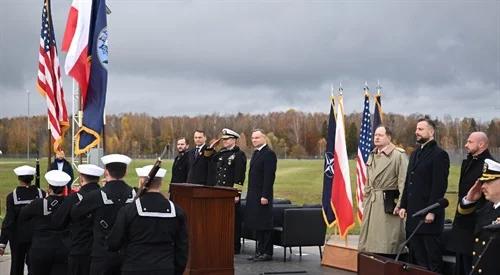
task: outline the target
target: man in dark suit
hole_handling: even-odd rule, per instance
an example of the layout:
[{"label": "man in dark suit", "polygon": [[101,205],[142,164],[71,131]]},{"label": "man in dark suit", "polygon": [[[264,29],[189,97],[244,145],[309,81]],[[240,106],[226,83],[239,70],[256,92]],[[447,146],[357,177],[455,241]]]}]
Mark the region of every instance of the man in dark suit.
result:
[{"label": "man in dark suit", "polygon": [[172,174],[171,183],[183,183],[187,182],[187,178],[189,170],[189,160],[187,152],[189,145],[186,138],[182,137],[177,140],[177,146],[178,154],[175,158],[172,167]]},{"label": "man in dark suit", "polygon": [[[406,222],[406,231],[408,235],[415,230],[421,218],[417,217],[411,217],[415,212],[435,203],[440,199],[444,197],[447,187],[450,162],[448,154],[438,146],[434,139],[435,127],[435,123],[427,117],[418,120],[415,133],[417,142],[420,145],[411,155],[407,171],[405,186],[401,200],[401,208],[399,212],[400,217],[403,218],[408,215]],[[420,227],[409,243],[410,253],[410,261],[415,264],[422,266],[434,272],[442,273],[442,253],[440,245],[440,236],[443,231],[444,225],[444,209],[440,208],[432,211],[427,214],[424,219],[425,223]]]},{"label": "man in dark suit", "polygon": [[[466,196],[460,199],[459,208],[465,215],[474,213],[476,217],[476,225],[474,231],[474,235],[472,257],[472,266],[468,268],[474,270],[473,274],[485,274],[489,275],[498,274],[500,269],[500,263],[497,258],[500,253],[500,242],[498,228],[495,230],[488,230],[483,227],[487,226],[500,224],[500,163],[487,158],[484,162],[483,172],[481,176],[475,183],[469,191]],[[488,201],[482,205],[478,203],[483,197]]]},{"label": "man in dark suit", "polygon": [[208,174],[210,158],[206,157],[204,153],[207,147],[206,142],[207,138],[204,131],[200,130],[196,130],[193,135],[194,139],[195,148],[193,148],[187,152],[189,161],[189,170],[187,178],[188,183],[196,184],[207,185],[208,181]]},{"label": "man in dark suit", "polygon": [[272,151],[266,143],[266,137],[263,131],[259,129],[252,132],[252,143],[255,149],[250,162],[249,179],[246,203],[245,223],[249,229],[256,231],[257,248],[256,254],[248,260],[261,261],[267,261],[272,260],[273,250],[272,236],[273,224],[273,218],[272,214],[273,206],[273,186],[275,179],[275,175],[277,164],[276,154]]},{"label": "man in dark suit", "polygon": [[[477,216],[474,210],[464,210],[457,206],[457,208],[449,241],[447,243],[447,249],[456,252],[456,256],[455,275],[465,275],[470,273],[472,263],[473,234]],[[465,197],[478,178],[480,177],[483,170],[484,160],[492,158],[488,149],[488,138],[486,134],[482,132],[474,132],[469,135],[465,147],[468,153],[467,158],[462,161],[460,177],[458,187],[458,201]],[[485,203],[484,197],[481,197],[477,204],[482,205]]]},{"label": "man in dark suit", "polygon": [[53,162],[52,162],[49,170],[57,170],[62,171],[69,175],[70,176],[70,180],[67,185],[68,191],[71,190],[71,187],[74,176],[72,167],[70,163],[65,159],[65,154],[62,150],[56,153],[56,157]]}]

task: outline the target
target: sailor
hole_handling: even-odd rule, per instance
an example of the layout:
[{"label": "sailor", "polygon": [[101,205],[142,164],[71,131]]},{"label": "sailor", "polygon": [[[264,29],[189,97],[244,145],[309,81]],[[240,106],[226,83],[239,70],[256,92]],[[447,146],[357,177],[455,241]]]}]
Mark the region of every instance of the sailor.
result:
[{"label": "sailor", "polygon": [[31,185],[33,179],[36,172],[35,168],[25,165],[13,169],[19,181],[19,186],[15,188],[12,192],[7,195],[6,202],[6,215],[2,225],[0,239],[0,256],[4,254],[6,246],[9,242],[11,251],[11,260],[10,275],[20,275],[24,274],[24,265],[27,264],[29,270],[28,252],[31,244],[32,233],[31,231],[32,227],[31,223],[21,222],[18,219],[21,209],[35,199],[45,197],[45,192],[35,186]]},{"label": "sailor", "polygon": [[[165,169],[160,168],[149,186],[142,195],[131,204],[124,206],[119,212],[108,240],[109,249],[114,251],[123,250],[124,262],[121,273],[125,275],[154,274],[183,274],[187,262],[188,250],[188,241],[186,225],[186,218],[183,210],[165,197],[160,192],[162,180],[166,173]],[[136,169],[138,175],[142,180],[147,178],[154,165],[151,165]]]},{"label": "sailor", "polygon": [[120,274],[121,258],[117,252],[110,252],[107,247],[106,240],[114,224],[118,212],[125,204],[132,203],[137,193],[123,180],[126,174],[128,165],[131,161],[130,157],[120,154],[112,154],[101,157],[101,160],[105,167],[104,175],[105,179],[105,185],[99,190],[95,190],[88,193],[71,211],[71,218],[77,220],[89,215],[93,217],[93,236],[91,257],[90,274]]},{"label": "sailor", "polygon": [[93,237],[92,230],[92,226],[93,220],[92,215],[84,216],[76,220],[71,219],[71,211],[74,206],[92,191],[100,189],[99,183],[99,178],[103,175],[104,169],[92,164],[80,164],[77,168],[80,175],[79,180],[80,187],[79,191],[68,196],[58,210],[53,214],[52,219],[53,225],[58,228],[68,228],[70,232],[70,243],[68,261],[68,275],[90,275],[90,257]]},{"label": "sailor", "polygon": [[71,177],[64,172],[57,170],[51,170],[44,175],[48,183],[48,197],[36,199],[21,210],[19,219],[22,221],[29,220],[33,221],[33,231],[32,244],[29,253],[30,269],[30,273],[36,275],[67,275],[67,265],[68,249],[67,244],[69,240],[69,235],[67,230],[63,229],[58,229],[53,226],[51,221],[52,215],[62,204],[65,198],[64,191],[67,184]]}]

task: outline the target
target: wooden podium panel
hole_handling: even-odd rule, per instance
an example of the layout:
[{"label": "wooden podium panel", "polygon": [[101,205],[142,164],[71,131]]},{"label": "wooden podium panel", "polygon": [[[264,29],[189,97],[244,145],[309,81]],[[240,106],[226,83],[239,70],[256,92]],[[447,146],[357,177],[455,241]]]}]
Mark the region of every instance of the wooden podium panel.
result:
[{"label": "wooden podium panel", "polygon": [[382,275],[386,274],[391,275],[438,275],[438,273],[432,272],[421,267],[403,262],[398,261],[378,255],[370,253],[360,252],[358,255],[358,275]]},{"label": "wooden podium panel", "polygon": [[225,187],[217,187],[189,184],[172,183],[170,186],[170,199],[181,207],[185,212],[187,217],[187,221],[189,244],[189,253],[187,266],[184,274],[234,274],[234,228],[235,212],[234,199],[238,194],[236,189]]}]

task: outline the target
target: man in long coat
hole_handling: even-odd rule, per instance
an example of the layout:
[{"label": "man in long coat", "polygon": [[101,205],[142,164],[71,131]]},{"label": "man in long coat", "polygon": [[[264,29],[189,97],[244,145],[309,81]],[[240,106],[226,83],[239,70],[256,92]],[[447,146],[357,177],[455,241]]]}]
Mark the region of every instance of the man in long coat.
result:
[{"label": "man in long coat", "polygon": [[[363,251],[381,254],[392,258],[397,252],[405,238],[404,222],[397,215],[400,195],[403,191],[406,174],[408,160],[404,150],[395,146],[391,141],[392,135],[391,131],[385,126],[381,126],[376,129],[374,139],[375,148],[371,153],[368,159],[367,166],[367,177],[368,181],[365,187],[363,222],[361,228],[358,250]],[[388,205],[392,208],[383,207],[389,203],[394,205]]]},{"label": "man in long coat", "polygon": [[256,231],[257,246],[256,253],[250,260],[259,261],[267,261],[272,260],[273,250],[272,236],[273,224],[273,218],[272,214],[273,206],[273,185],[275,180],[275,176],[277,161],[276,155],[269,147],[266,143],[266,137],[262,130],[255,130],[252,134],[252,143],[255,149],[251,159],[250,165],[245,218],[245,223],[248,228]]},{"label": "man in long coat", "polygon": [[[426,207],[435,203],[444,197],[447,187],[450,162],[448,154],[444,150],[439,147],[434,139],[435,127],[435,123],[430,119],[426,117],[418,120],[415,133],[417,142],[420,146],[413,152],[410,158],[399,214],[401,218],[407,217],[405,226],[407,235],[411,234],[416,228],[421,219],[420,217],[413,218],[412,215],[418,211]],[[440,236],[444,228],[444,208],[438,208],[425,215],[424,223],[417,231],[409,243],[410,253],[410,261],[415,264],[419,265],[435,272],[442,273],[443,266]]]}]

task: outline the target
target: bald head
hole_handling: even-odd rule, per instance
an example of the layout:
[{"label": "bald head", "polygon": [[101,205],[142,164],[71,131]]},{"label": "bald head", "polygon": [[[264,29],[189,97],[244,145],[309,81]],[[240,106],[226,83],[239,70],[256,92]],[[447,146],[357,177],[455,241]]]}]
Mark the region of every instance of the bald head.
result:
[{"label": "bald head", "polygon": [[478,155],[485,151],[488,147],[488,143],[489,143],[487,135],[483,132],[474,132],[469,135],[469,136],[465,145],[465,147],[469,154],[473,155],[474,156]]}]

